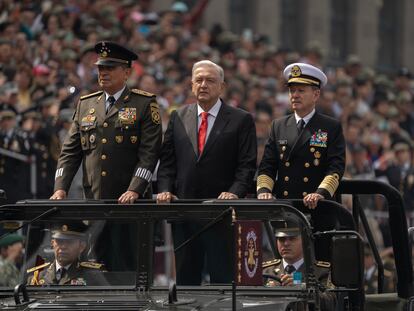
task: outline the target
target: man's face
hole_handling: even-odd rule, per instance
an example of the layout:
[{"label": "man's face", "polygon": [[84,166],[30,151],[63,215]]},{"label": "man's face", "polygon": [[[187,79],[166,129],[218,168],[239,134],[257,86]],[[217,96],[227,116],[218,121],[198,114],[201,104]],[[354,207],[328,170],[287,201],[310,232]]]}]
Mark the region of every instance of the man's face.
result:
[{"label": "man's face", "polygon": [[192,79],[192,91],[195,96],[200,104],[208,106],[209,109],[216,103],[224,88],[224,82],[221,81],[219,73],[215,67],[209,66],[201,66],[196,69],[193,74]]},{"label": "man's face", "polygon": [[54,251],[56,260],[60,265],[65,266],[71,264],[77,260],[82,252],[85,251],[86,243],[78,239],[52,239],[51,243]]},{"label": "man's face", "polygon": [[281,256],[287,263],[292,264],[297,261],[301,259],[303,256],[302,245],[302,241],[301,236],[297,236],[293,237],[281,237],[277,238],[277,243],[278,251]]},{"label": "man's face", "polygon": [[98,82],[100,86],[103,90],[111,95],[113,95],[124,87],[131,72],[132,69],[121,66],[106,66],[98,65]]},{"label": "man's face", "polygon": [[289,98],[292,108],[299,116],[303,117],[310,113],[315,107],[316,103],[319,98],[320,94],[320,90],[314,87],[308,85],[298,84],[293,84],[289,86]]}]

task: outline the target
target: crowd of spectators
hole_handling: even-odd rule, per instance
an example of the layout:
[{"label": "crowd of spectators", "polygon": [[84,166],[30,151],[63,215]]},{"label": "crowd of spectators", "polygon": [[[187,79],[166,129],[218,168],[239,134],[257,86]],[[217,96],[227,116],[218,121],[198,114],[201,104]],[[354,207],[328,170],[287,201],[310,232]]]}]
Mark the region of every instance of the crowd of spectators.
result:
[{"label": "crowd of spectators", "polygon": [[[168,11],[152,12],[151,1],[106,0],[86,1],[75,0],[61,1],[48,0],[30,1],[2,0],[0,4],[0,100],[3,112],[0,116],[0,129],[4,138],[11,128],[16,128],[18,149],[11,138],[0,147],[19,153],[35,153],[38,159],[38,186],[36,192],[38,198],[47,198],[52,192],[56,159],[59,152],[59,142],[64,140],[78,97],[98,90],[94,45],[101,40],[115,41],[139,53],[139,59],[134,65],[130,86],[156,94],[162,110],[162,125],[165,132],[171,110],[194,101],[190,85],[192,63],[202,59],[209,59],[224,66],[227,88],[223,98],[226,103],[249,111],[255,118],[258,143],[258,157],[260,161],[272,119],[280,117],[289,112],[287,90],[281,72],[288,63],[299,61],[311,63],[324,69],[328,74],[328,86],[323,90],[318,110],[341,120],[347,143],[347,166],[345,178],[382,179],[400,190],[403,195],[407,212],[414,211],[414,183],[413,144],[414,130],[413,77],[406,67],[395,71],[395,75],[385,75],[365,66],[356,55],[350,55],[341,67],[324,68],[324,55],[317,46],[311,45],[303,53],[272,45],[266,37],[258,34],[237,36],[218,24],[209,29],[200,27],[201,16],[209,4],[208,0],[197,1],[192,9],[182,2],[175,2]],[[0,153],[0,182],[6,186],[17,173],[6,168],[9,157]],[[380,198],[374,197],[363,201],[373,210],[383,210],[384,204]],[[33,189],[16,193],[17,198],[34,194]],[[16,118],[11,117],[10,110],[14,111]]]}]

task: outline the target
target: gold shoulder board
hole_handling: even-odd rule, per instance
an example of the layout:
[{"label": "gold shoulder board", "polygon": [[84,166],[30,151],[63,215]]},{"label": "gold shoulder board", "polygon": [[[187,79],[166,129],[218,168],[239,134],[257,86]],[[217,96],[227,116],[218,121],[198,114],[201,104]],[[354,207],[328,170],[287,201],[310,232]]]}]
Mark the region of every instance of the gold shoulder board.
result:
[{"label": "gold shoulder board", "polygon": [[81,267],[95,269],[101,269],[103,266],[103,264],[92,262],[81,262],[80,265]]},{"label": "gold shoulder board", "polygon": [[316,264],[317,266],[321,267],[330,268],[331,264],[328,262],[321,261],[317,261]]},{"label": "gold shoulder board", "polygon": [[138,89],[132,89],[131,92],[137,94],[149,97],[151,97],[155,96],[155,94],[148,92]]},{"label": "gold shoulder board", "polygon": [[30,273],[36,271],[40,269],[42,269],[50,265],[50,262],[46,262],[48,263],[45,263],[41,265],[31,268],[27,270],[27,273]]},{"label": "gold shoulder board", "polygon": [[82,100],[96,96],[100,95],[104,92],[103,91],[100,91],[96,92],[82,96],[81,95],[80,100]]},{"label": "gold shoulder board", "polygon": [[274,260],[267,261],[262,263],[262,268],[266,268],[274,265],[278,265],[281,261],[281,259],[272,259]]}]

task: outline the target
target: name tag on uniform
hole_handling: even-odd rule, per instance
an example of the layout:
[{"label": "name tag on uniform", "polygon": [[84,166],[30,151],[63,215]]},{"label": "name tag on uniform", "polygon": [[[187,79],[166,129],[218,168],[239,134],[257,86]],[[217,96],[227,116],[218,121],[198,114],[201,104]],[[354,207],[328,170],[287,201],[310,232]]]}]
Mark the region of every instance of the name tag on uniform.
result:
[{"label": "name tag on uniform", "polygon": [[278,140],[279,145],[287,145],[287,140]]},{"label": "name tag on uniform", "polygon": [[118,118],[121,124],[134,124],[137,117],[136,114],[136,108],[131,108],[125,107],[127,108],[121,108],[118,113]]},{"label": "name tag on uniform", "polygon": [[313,133],[310,139],[310,146],[322,147],[326,148],[327,147],[328,137],[328,132],[324,131],[323,132],[320,128],[318,131]]}]

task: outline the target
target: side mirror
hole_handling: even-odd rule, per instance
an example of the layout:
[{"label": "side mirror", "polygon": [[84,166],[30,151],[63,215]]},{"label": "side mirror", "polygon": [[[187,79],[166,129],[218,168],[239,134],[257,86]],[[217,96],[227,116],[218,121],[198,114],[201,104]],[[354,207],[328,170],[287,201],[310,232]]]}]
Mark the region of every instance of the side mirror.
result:
[{"label": "side mirror", "polygon": [[332,283],[338,287],[357,288],[361,288],[363,283],[364,269],[364,260],[361,239],[356,235],[350,235],[340,235],[332,237],[331,272]]}]

